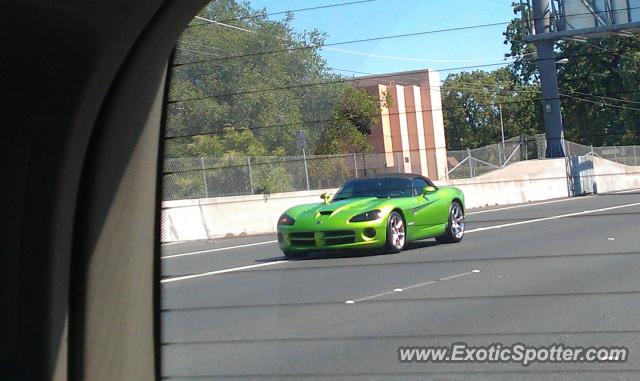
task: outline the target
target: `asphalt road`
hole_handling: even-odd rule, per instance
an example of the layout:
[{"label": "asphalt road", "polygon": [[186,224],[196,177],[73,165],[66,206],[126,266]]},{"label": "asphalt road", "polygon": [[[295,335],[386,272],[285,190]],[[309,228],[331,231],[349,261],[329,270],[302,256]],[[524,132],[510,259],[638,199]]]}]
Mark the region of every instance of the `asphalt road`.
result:
[{"label": "asphalt road", "polygon": [[[541,380],[640,380],[640,191],[560,200],[510,207],[468,211],[465,240],[458,244],[438,245],[432,240],[417,243],[398,255],[346,255],[314,257],[305,260],[285,261],[271,235],[168,245],[163,250],[162,368],[165,379],[284,379],[334,379]],[[479,345],[523,343],[534,346],[548,346],[557,342],[573,346],[624,346],[630,349],[628,362],[611,364],[513,364],[469,363],[463,364],[399,363],[397,348],[401,346],[445,346],[457,342]]]}]

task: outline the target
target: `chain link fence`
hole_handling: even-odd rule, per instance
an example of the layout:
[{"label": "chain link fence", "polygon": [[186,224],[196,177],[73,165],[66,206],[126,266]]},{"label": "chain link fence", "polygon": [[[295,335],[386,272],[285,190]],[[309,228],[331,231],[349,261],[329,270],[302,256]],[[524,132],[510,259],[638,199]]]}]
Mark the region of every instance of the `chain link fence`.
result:
[{"label": "chain link fence", "polygon": [[[163,198],[167,200],[202,198],[254,194],[265,194],[316,189],[337,188],[349,179],[369,176],[374,174],[402,171],[398,166],[387,166],[386,154],[347,154],[343,155],[319,156],[292,156],[216,157],[167,158],[164,163]],[[396,161],[403,159],[399,156]]]},{"label": "chain link fence", "polygon": [[[448,174],[448,179],[457,179],[474,177],[485,174],[494,170],[502,168],[508,164],[524,160],[538,158],[537,140],[525,137],[506,140],[504,143],[499,143],[474,149],[460,150],[451,150],[447,152],[449,169]],[[447,177],[439,179],[443,181]]]},{"label": "chain link fence", "polygon": [[[379,153],[351,154],[324,156],[268,156],[246,157],[203,157],[169,158],[164,160],[163,195],[164,200],[190,199],[297,191],[333,188],[337,188],[350,179],[384,173],[402,173],[404,169],[404,158],[402,153],[387,154]],[[504,142],[475,149],[447,151],[448,169],[447,175],[437,180],[470,178],[482,175],[519,161],[544,158],[546,146],[543,134],[530,137],[515,137]],[[565,141],[565,153],[569,156],[579,156],[592,155],[627,165],[639,165],[640,146],[630,146],[592,147]]]}]

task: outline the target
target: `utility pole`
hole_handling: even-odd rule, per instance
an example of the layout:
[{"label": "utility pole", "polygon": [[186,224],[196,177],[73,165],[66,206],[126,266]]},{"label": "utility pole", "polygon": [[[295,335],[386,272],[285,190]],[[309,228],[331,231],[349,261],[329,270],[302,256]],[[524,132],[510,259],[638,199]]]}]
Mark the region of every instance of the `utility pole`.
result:
[{"label": "utility pole", "polygon": [[[542,97],[542,103],[547,143],[546,158],[565,157],[563,146],[563,130],[556,65],[556,57],[554,49],[554,39],[549,38],[540,40],[535,42],[537,50],[537,59],[540,78]],[[551,11],[550,0],[533,0],[533,6],[535,21],[535,29],[536,35],[551,32]]]},{"label": "utility pole", "polygon": [[506,154],[505,153],[505,137],[504,130],[503,115],[502,111],[501,104],[499,104],[499,111],[501,128],[502,148],[502,153],[500,159],[501,166],[503,162],[504,161],[502,155]]},{"label": "utility pole", "polygon": [[304,168],[306,182],[306,186],[307,190],[310,190],[310,186],[309,179],[307,162],[306,153],[306,137],[304,131],[301,129],[297,132],[296,137],[296,141],[298,148],[302,149]]}]

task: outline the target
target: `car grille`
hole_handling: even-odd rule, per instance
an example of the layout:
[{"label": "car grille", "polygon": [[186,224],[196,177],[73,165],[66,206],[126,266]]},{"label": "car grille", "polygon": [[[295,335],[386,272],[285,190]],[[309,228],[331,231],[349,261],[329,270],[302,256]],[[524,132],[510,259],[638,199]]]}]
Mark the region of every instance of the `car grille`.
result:
[{"label": "car grille", "polygon": [[332,238],[348,236],[354,236],[354,231],[348,230],[340,230],[338,231],[328,231],[323,233],[325,238]]},{"label": "car grille", "polygon": [[290,233],[290,238],[297,239],[315,239],[315,233],[313,232],[293,232],[295,233]]},{"label": "car grille", "polygon": [[355,232],[351,230],[336,230],[338,231],[313,232],[294,232],[289,234],[289,239],[292,245],[304,247],[316,247],[316,234],[322,243],[323,240],[325,245],[330,246],[354,243],[356,241]]},{"label": "car grille", "polygon": [[330,246],[335,245],[345,244],[354,243],[355,241],[355,237],[345,237],[341,238],[327,238],[325,239],[325,243]]}]

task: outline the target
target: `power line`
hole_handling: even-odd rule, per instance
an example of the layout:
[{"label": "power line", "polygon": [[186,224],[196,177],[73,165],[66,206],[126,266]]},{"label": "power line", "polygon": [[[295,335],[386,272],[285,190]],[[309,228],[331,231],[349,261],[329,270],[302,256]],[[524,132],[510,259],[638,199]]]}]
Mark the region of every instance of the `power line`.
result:
[{"label": "power line", "polygon": [[569,95],[567,94],[560,94],[561,96],[574,99],[585,102],[610,107],[627,110],[636,111],[640,111],[640,108],[634,108],[630,107],[611,104],[600,101],[596,101],[583,98]]},{"label": "power line", "polygon": [[[592,93],[586,93],[574,90],[569,90],[570,92],[581,95],[595,97],[608,100],[631,104],[640,104],[640,102],[622,99],[618,98],[614,98],[610,97],[597,95]],[[634,90],[636,91],[624,92],[627,93],[636,93],[640,92],[640,90]],[[620,92],[616,94],[623,94],[623,92]]]},{"label": "power line", "polygon": [[[319,124],[331,122],[332,118],[319,120],[293,122],[289,123],[273,124],[262,126],[256,126],[238,129],[238,131],[249,130],[251,131],[264,129]],[[512,101],[495,102],[490,104],[479,103],[477,106],[482,107],[493,107],[503,105],[532,103],[542,101],[542,98],[531,98],[531,99]],[[168,136],[163,139],[167,140],[186,138],[190,138],[198,136],[217,135],[222,135],[226,132],[222,130],[218,130],[216,131],[212,131],[199,133],[178,135],[174,136]],[[442,111],[451,109],[464,108],[467,106],[457,106],[449,106],[438,108],[392,113],[386,113],[383,115],[393,116],[422,112]],[[633,91],[619,92],[597,93],[588,94],[588,95],[598,97],[598,96],[622,94],[640,93],[640,90],[631,90]],[[380,117],[382,114],[377,113],[372,115],[366,115],[369,117]],[[591,101],[591,103],[601,104],[602,102]],[[596,137],[601,135],[592,135]]]},{"label": "power line", "polygon": [[[331,4],[311,7],[295,9],[274,12],[268,13],[262,13],[254,15],[235,18],[225,19],[216,21],[222,23],[226,23],[234,21],[238,21],[257,18],[283,14],[296,13],[315,10],[325,9],[344,6],[355,5],[365,3],[374,2],[378,0],[357,0],[359,1],[354,1]],[[210,25],[210,23],[203,23],[201,24],[192,24],[187,26],[187,28],[192,27],[196,27],[206,25]]]},{"label": "power line", "polygon": [[[266,125],[262,126],[255,126],[237,129],[237,131],[242,131],[249,130],[249,131],[266,129],[308,125],[319,124],[331,122],[332,119],[324,119],[320,120],[304,121]],[[542,98],[530,98],[532,99],[496,102],[489,104],[480,103],[475,106],[482,107],[493,107],[502,105],[517,104],[524,104],[542,101]],[[221,129],[216,131],[211,131],[198,133],[169,136],[164,137],[165,140],[169,140],[187,138],[191,138],[199,136],[218,135],[223,135],[227,132]],[[394,116],[422,112],[442,111],[451,109],[462,108],[466,108],[466,106],[449,106],[438,108],[392,113],[386,113],[383,115]],[[640,93],[640,89],[632,91],[589,94],[591,96],[597,96],[623,94]],[[380,112],[372,115],[366,115],[370,117],[381,117]],[[587,136],[602,136],[611,134],[597,135],[593,134]],[[602,102],[591,102],[599,104]],[[531,94],[535,91],[529,91]],[[514,91],[518,92],[518,90],[509,90]],[[580,135],[584,137],[588,135]]]},{"label": "power line", "polygon": [[[502,22],[497,23],[493,23],[469,26],[458,27],[427,31],[385,36],[375,37],[331,43],[327,43],[322,45],[313,45],[297,46],[283,49],[260,52],[249,53],[223,57],[219,59],[233,59],[278,53],[295,51],[299,50],[318,49],[335,46],[357,43],[369,42],[397,38],[416,36],[464,30],[469,30],[504,25],[509,23]],[[175,67],[187,65],[192,65],[212,61],[210,60],[200,60],[187,63],[174,64]]]},{"label": "power line", "polygon": [[[303,121],[277,124],[273,124],[261,126],[256,126],[243,128],[239,128],[234,131],[250,131],[266,129],[298,126],[328,123],[334,119],[328,118],[328,119],[308,121]],[[387,113],[377,113],[365,116],[369,117],[394,116],[424,112],[443,111],[448,109],[465,108],[465,106],[449,106],[445,107],[401,112]],[[198,136],[219,135],[224,135],[227,131],[221,130],[207,132],[169,136],[165,136],[164,139],[169,140],[185,138],[190,138]],[[497,102],[489,104],[477,104],[481,107],[493,107],[501,105],[531,103],[543,100],[539,98],[533,98],[533,99]],[[226,128],[223,125],[222,128]]]},{"label": "power line", "polygon": [[[175,99],[167,101],[167,104],[171,104],[196,101],[208,99],[231,97],[273,91],[280,91],[308,87],[327,85],[357,81],[357,78],[351,79],[340,78],[336,80],[324,81],[319,82],[275,87],[262,89],[255,89],[223,94],[216,94],[184,99]],[[448,68],[437,70],[438,72],[455,71],[478,68],[491,67],[505,65],[501,62],[488,64],[464,66]],[[555,60],[567,58],[568,59],[573,58],[599,56],[610,53],[587,53],[558,57],[554,57],[539,59],[540,61],[547,60]],[[399,73],[391,73],[378,76],[378,78],[385,78],[399,76]],[[618,52],[619,53],[623,53],[632,50],[630,49]]]},{"label": "power line", "polygon": [[[400,34],[359,39],[338,42],[328,43],[320,45],[310,45],[290,47],[283,49],[273,50],[269,51],[248,53],[239,55],[223,57],[219,59],[234,59],[274,53],[289,52],[297,50],[318,49],[326,47],[336,46],[350,44],[376,41],[399,38],[419,36],[457,31],[478,29],[511,24],[526,21],[521,19],[510,20],[510,21],[490,23],[433,30],[426,31]],[[181,66],[202,63],[212,61],[210,59],[177,64],[173,66]],[[571,16],[592,15],[594,12],[587,12],[583,13],[578,13],[564,16]],[[631,7],[620,9],[620,11],[627,10],[640,9],[640,7]],[[239,28],[249,32],[256,32],[243,28]],[[215,20],[216,24],[222,23]],[[533,18],[533,21],[538,20]],[[601,11],[601,13],[606,11]]]},{"label": "power line", "polygon": [[[342,53],[375,57],[379,58],[399,60],[419,62],[485,62],[492,59],[474,60],[442,59],[424,59],[409,57],[388,56],[365,52],[350,50],[329,47],[325,44],[318,48],[321,49]],[[199,16],[195,17],[212,24],[237,30],[245,32],[253,33],[267,36],[271,36],[254,30],[227,24],[223,22],[213,20]],[[195,62],[187,62],[185,63],[173,63],[174,67],[193,64]],[[506,61],[507,57],[502,58]],[[221,59],[226,57],[220,57]]]},{"label": "power line", "polygon": [[[394,56],[382,55],[374,53],[363,52],[352,50],[340,49],[336,48],[326,49],[327,50],[349,54],[365,56],[376,58],[388,59],[395,60],[415,62],[439,63],[462,62],[485,62],[495,60],[494,58],[480,59],[438,59],[418,58],[412,57]],[[321,46],[320,50],[324,49]],[[504,58],[505,62],[508,59]]]}]

